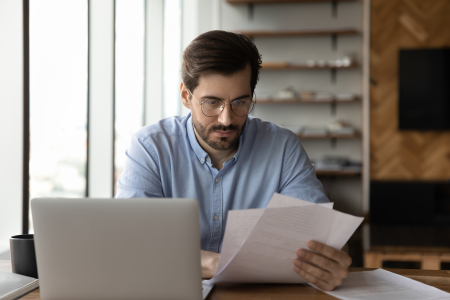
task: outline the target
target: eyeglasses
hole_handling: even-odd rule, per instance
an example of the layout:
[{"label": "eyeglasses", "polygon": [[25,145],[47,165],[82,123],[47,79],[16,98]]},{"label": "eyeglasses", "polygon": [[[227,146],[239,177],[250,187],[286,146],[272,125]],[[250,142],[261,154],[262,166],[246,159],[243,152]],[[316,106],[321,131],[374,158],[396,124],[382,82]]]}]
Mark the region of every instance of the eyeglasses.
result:
[{"label": "eyeglasses", "polygon": [[[193,95],[190,90],[188,90],[191,96],[200,104],[202,112],[205,116],[210,117],[214,117],[220,114],[224,109],[227,104],[221,100],[215,99],[208,99],[200,103]],[[239,99],[233,101],[229,103],[232,111],[235,115],[243,117],[248,115],[252,110],[254,106],[254,101],[250,98],[245,98]]]}]

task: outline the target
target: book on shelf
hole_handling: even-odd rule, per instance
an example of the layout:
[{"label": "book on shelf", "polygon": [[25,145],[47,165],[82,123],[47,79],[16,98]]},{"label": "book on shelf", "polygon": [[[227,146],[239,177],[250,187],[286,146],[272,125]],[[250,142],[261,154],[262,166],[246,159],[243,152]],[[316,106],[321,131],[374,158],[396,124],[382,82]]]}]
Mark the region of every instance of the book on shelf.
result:
[{"label": "book on shelf", "polygon": [[308,125],[310,126],[306,126],[302,127],[301,134],[304,136],[327,136],[328,132],[327,128],[324,126],[318,126]]},{"label": "book on shelf", "polygon": [[350,127],[343,127],[339,129],[332,130],[328,131],[332,134],[337,135],[352,135],[356,132],[354,128]]},{"label": "book on shelf", "polygon": [[349,93],[339,93],[335,94],[336,101],[352,101],[356,96],[355,94]]},{"label": "book on shelf", "polygon": [[13,300],[18,298],[30,292],[39,287],[39,281],[38,279],[13,273],[0,270],[0,300]]}]

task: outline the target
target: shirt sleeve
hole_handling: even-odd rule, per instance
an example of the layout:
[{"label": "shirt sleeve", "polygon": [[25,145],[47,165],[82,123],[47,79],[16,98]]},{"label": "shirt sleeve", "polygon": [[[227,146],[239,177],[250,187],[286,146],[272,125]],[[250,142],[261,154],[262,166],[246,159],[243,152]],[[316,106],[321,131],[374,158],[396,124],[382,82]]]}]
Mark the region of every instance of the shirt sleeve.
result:
[{"label": "shirt sleeve", "polygon": [[282,175],[280,187],[280,194],[316,203],[323,203],[330,202],[325,194],[321,182],[316,178],[314,165],[310,161],[297,136],[290,138],[287,144],[282,170]]},{"label": "shirt sleeve", "polygon": [[125,162],[123,171],[117,182],[117,188],[116,198],[142,198],[153,197],[155,198],[164,197],[160,176],[159,161],[157,153],[153,148],[148,139],[141,140],[137,135],[134,135],[130,145],[125,154]]}]

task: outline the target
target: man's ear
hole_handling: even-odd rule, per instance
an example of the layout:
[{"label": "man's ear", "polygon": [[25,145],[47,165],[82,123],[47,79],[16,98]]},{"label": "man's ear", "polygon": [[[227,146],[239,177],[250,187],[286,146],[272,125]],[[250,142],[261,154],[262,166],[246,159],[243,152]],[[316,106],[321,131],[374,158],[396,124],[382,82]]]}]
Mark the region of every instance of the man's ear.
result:
[{"label": "man's ear", "polygon": [[180,95],[182,103],[187,109],[191,109],[191,101],[189,100],[189,96],[190,96],[189,92],[187,88],[184,84],[185,83],[181,82],[180,87]]}]

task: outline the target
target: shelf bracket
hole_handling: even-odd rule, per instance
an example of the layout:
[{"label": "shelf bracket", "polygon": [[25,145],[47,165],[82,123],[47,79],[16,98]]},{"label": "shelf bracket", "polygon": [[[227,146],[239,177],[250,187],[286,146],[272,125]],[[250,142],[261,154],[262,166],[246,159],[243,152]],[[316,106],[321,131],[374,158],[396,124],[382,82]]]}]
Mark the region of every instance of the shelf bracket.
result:
[{"label": "shelf bracket", "polygon": [[331,147],[332,149],[336,149],[337,147],[337,139],[335,138],[331,138],[330,142],[331,140]]},{"label": "shelf bracket", "polygon": [[331,82],[332,84],[336,84],[337,70],[336,68],[331,68],[330,71],[331,78]]},{"label": "shelf bracket", "polygon": [[332,116],[336,116],[337,109],[337,105],[335,101],[331,102],[331,114]]},{"label": "shelf bracket", "polygon": [[336,35],[335,33],[331,35],[332,49],[334,51],[338,50],[337,49],[337,45],[338,39],[337,33]]},{"label": "shelf bracket", "polygon": [[254,5],[253,3],[249,3],[248,6],[248,16],[249,20],[253,20],[254,16]]},{"label": "shelf bracket", "polygon": [[332,7],[332,14],[333,18],[337,18],[338,12],[338,2],[337,0],[333,0],[331,3]]}]

